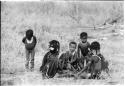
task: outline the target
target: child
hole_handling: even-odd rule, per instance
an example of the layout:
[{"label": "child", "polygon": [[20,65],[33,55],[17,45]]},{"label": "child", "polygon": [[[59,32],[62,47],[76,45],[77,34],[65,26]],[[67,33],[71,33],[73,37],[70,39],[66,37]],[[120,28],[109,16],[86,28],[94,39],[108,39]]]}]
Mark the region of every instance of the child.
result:
[{"label": "child", "polygon": [[42,71],[43,78],[47,78],[45,77],[49,78],[53,78],[57,72],[58,66],[58,58],[60,46],[59,42],[57,40],[53,40],[49,42],[50,46],[49,44],[49,50],[45,55],[42,62],[42,66],[40,68],[41,73]]},{"label": "child", "polygon": [[80,59],[79,60],[79,64],[81,68],[85,67],[86,63],[87,63],[86,60],[86,56],[87,56],[89,52],[90,44],[87,40],[88,35],[87,34],[86,32],[82,32],[80,35],[81,42],[78,44],[78,56]]},{"label": "child", "polygon": [[94,78],[99,78],[100,75],[102,70],[103,66],[105,63],[104,57],[101,55],[100,50],[100,46],[99,42],[95,41],[91,43],[90,49],[92,53],[93,54],[89,57],[87,57],[88,62],[84,69],[83,69],[76,75],[79,75],[89,67],[89,71],[91,74],[90,78],[96,79]]},{"label": "child", "polygon": [[[30,29],[26,31],[26,36],[24,37],[22,41],[25,45],[26,55],[26,62],[25,66],[27,70],[30,69],[32,71],[34,67],[34,61],[35,51],[35,47],[37,42],[36,38],[33,34],[33,30]],[[29,60],[31,65],[29,69],[29,62]],[[31,58],[30,56],[31,54]]]},{"label": "child", "polygon": [[77,68],[77,61],[78,55],[76,51],[77,43],[75,42],[70,42],[69,45],[69,50],[66,52],[62,54],[61,55],[59,59],[61,64],[61,70],[70,70],[75,72]]},{"label": "child", "polygon": [[101,66],[102,68],[101,61],[105,58],[101,55],[100,50],[100,46],[99,42],[95,41],[91,43],[91,49],[90,47],[92,54],[93,55],[89,58],[88,59],[91,63],[90,67],[91,77],[91,78],[96,79],[94,78],[99,78],[99,76],[101,73]]},{"label": "child", "polygon": [[[94,54],[100,58],[101,62],[101,71],[106,71],[106,72],[110,77],[109,71],[109,67],[108,69],[109,64],[108,61],[106,61],[104,57],[100,52],[100,46],[99,42],[96,41],[92,43],[91,46],[92,53],[94,56]],[[92,50],[97,50],[95,52]],[[99,68],[98,65],[97,67]]]}]

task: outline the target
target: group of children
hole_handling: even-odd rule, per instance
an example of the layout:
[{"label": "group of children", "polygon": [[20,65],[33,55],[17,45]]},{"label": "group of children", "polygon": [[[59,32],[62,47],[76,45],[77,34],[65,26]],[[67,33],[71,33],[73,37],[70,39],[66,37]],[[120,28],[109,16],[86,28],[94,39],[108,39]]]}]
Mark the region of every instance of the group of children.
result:
[{"label": "group of children", "polygon": [[[107,71],[108,69],[108,63],[100,52],[100,46],[99,42],[95,41],[90,44],[87,40],[88,36],[86,32],[82,32],[80,35],[81,42],[77,44],[75,41],[70,42],[69,45],[69,50],[64,53],[63,52],[60,56],[60,45],[59,41],[55,40],[50,41],[49,44],[49,50],[45,55],[43,59],[42,64],[40,68],[40,72],[41,71],[44,78],[53,78],[57,72],[59,74],[65,74],[67,70],[68,71],[72,72],[72,75],[74,75],[74,77],[78,77],[84,74],[87,75],[85,74],[89,75],[84,77],[85,78],[92,78],[90,79],[100,78],[101,71],[106,69]],[[26,33],[26,37],[23,38],[23,42],[25,43],[26,53],[26,66],[27,70],[29,66],[29,62],[32,62],[31,63],[31,65],[30,69],[32,70],[34,67],[34,56],[35,54],[34,49],[37,42],[36,43],[36,38],[37,37],[33,36],[33,31],[31,30],[27,30]],[[31,55],[31,61],[30,60],[29,57],[30,53]]]}]

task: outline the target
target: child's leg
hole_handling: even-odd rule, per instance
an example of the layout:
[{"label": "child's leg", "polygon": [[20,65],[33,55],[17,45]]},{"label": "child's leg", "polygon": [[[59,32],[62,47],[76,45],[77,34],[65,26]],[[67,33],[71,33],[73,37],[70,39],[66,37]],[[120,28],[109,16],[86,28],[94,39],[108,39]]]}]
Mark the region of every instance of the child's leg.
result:
[{"label": "child's leg", "polygon": [[44,80],[46,77],[46,73],[48,69],[46,64],[42,69],[42,76]]},{"label": "child's leg", "polygon": [[76,61],[76,68],[79,72],[80,68],[81,70],[79,58],[77,58]]},{"label": "child's leg", "polygon": [[85,68],[87,64],[87,61],[85,57],[84,56],[83,64]]},{"label": "child's leg", "polygon": [[84,60],[85,59],[81,58],[79,60],[79,65],[82,70],[84,67]]},{"label": "child's leg", "polygon": [[29,60],[30,54],[29,50],[26,49],[26,61],[25,65],[26,69],[29,69],[29,62],[30,58]]},{"label": "child's leg", "polygon": [[33,50],[35,49],[31,50],[31,58],[30,65],[31,63],[30,69],[33,69],[34,67],[34,62],[35,50]]}]

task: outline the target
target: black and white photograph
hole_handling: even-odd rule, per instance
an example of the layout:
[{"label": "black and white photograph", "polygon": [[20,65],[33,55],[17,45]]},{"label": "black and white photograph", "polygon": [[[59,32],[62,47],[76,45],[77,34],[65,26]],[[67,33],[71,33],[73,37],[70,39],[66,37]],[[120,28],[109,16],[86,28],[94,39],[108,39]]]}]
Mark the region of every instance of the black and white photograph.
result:
[{"label": "black and white photograph", "polygon": [[54,85],[124,85],[124,0],[38,0],[34,0],[28,1],[30,0],[16,1],[17,0],[11,1],[4,0],[0,2],[1,6],[1,67],[1,86],[31,86]]}]

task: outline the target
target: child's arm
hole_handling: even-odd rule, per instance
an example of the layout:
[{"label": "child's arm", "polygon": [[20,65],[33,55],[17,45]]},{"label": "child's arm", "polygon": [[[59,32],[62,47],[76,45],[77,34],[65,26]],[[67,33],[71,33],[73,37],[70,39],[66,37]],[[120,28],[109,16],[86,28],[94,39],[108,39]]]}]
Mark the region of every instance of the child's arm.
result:
[{"label": "child's arm", "polygon": [[48,58],[47,58],[49,54],[49,52],[47,52],[43,58],[41,68],[40,66],[40,71],[42,71],[47,62]]},{"label": "child's arm", "polygon": [[78,46],[78,51],[77,49],[78,54],[78,58],[82,57],[81,56],[81,51],[79,43]]},{"label": "child's arm", "polygon": [[75,53],[75,54],[71,60],[70,63],[71,64],[76,61],[76,60],[78,57],[77,53]]},{"label": "child's arm", "polygon": [[43,59],[42,63],[43,67],[47,62],[49,53],[50,52],[46,53]]},{"label": "child's arm", "polygon": [[64,64],[65,63],[67,59],[66,58],[66,53],[62,53],[60,57],[59,56],[59,61]]},{"label": "child's arm", "polygon": [[103,55],[101,54],[100,53],[100,57],[104,62],[105,60],[105,59]]},{"label": "child's arm", "polygon": [[36,36],[35,35],[34,37],[35,45],[37,42]]},{"label": "child's arm", "polygon": [[69,62],[71,63],[70,64],[76,61],[76,58],[75,58]]},{"label": "child's arm", "polygon": [[90,65],[92,61],[90,60],[82,70],[76,74],[76,78],[77,77],[85,71]]},{"label": "child's arm", "polygon": [[60,58],[59,56],[59,61],[62,62],[63,60],[63,54],[61,54]]},{"label": "child's arm", "polygon": [[62,69],[64,67],[65,61],[65,54],[63,52],[59,58],[59,67]]},{"label": "child's arm", "polygon": [[76,78],[77,77],[81,74],[90,66],[93,61],[93,58],[88,56],[87,58],[88,62],[84,68],[79,72],[76,74]]},{"label": "child's arm", "polygon": [[22,40],[23,43],[25,43],[26,38],[25,36]]},{"label": "child's arm", "polygon": [[90,43],[88,41],[88,49],[90,52]]}]

